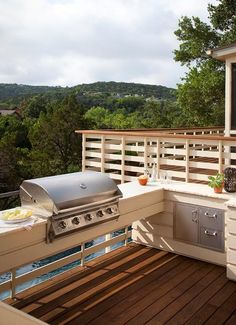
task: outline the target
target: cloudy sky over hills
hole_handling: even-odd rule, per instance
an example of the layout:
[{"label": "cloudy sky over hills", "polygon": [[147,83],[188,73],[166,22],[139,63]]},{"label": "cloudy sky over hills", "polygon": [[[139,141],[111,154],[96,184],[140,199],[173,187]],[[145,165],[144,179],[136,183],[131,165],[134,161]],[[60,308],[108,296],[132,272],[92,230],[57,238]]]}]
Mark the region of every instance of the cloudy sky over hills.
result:
[{"label": "cloudy sky over hills", "polygon": [[99,81],[122,81],[164,85],[174,87],[184,74],[184,70],[173,58],[173,50],[179,46],[174,34],[177,27],[179,18],[183,15],[200,17],[207,21],[207,3],[217,4],[217,0],[6,0],[0,0],[0,38],[1,42],[0,51],[0,83],[17,83],[37,85],[53,85],[70,86],[78,84]]}]

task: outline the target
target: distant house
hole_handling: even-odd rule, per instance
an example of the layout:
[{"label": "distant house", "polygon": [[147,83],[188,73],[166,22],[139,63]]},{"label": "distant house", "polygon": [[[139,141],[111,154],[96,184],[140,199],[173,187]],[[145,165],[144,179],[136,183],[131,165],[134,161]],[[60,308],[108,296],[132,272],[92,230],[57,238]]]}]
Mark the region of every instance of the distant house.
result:
[{"label": "distant house", "polygon": [[3,116],[14,115],[19,118],[21,118],[21,116],[20,112],[18,108],[14,108],[16,109],[0,109],[0,116]]}]

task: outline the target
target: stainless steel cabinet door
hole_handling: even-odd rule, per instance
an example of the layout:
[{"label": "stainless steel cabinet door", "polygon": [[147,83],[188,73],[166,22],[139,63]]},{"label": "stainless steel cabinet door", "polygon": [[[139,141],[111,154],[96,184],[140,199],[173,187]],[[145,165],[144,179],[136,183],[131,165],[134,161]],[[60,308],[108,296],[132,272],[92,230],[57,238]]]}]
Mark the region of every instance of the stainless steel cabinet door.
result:
[{"label": "stainless steel cabinet door", "polygon": [[196,243],[200,242],[199,241],[199,211],[196,206],[188,204],[175,203],[174,218],[174,238],[180,240],[187,242]]}]

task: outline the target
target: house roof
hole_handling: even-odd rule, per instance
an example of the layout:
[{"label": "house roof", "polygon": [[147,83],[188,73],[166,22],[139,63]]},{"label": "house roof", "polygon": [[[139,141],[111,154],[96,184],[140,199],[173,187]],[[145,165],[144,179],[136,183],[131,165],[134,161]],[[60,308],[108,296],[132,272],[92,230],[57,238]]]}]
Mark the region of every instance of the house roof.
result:
[{"label": "house roof", "polygon": [[207,50],[207,52],[206,53],[214,58],[219,60],[224,61],[228,58],[232,56],[236,56],[236,42],[235,42],[231,44],[226,46],[219,47],[212,49]]},{"label": "house roof", "polygon": [[7,115],[11,115],[15,113],[15,110],[10,110],[0,109],[0,115],[6,116]]}]

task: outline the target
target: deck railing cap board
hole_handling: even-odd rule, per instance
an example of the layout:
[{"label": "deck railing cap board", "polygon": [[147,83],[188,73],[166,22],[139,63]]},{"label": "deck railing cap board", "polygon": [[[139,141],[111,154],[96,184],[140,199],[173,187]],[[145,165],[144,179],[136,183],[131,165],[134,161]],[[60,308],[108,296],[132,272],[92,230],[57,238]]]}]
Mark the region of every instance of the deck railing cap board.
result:
[{"label": "deck railing cap board", "polygon": [[159,132],[157,131],[165,132],[169,130],[170,132],[181,131],[185,132],[184,131],[188,132],[206,130],[210,130],[208,131],[215,130],[224,130],[224,126],[208,126],[204,127],[199,127],[173,128],[147,128],[129,129],[99,129],[99,131],[105,130],[103,131],[121,132],[125,132],[129,131],[134,132]]},{"label": "deck railing cap board", "polygon": [[149,137],[147,138],[153,137],[160,138],[158,137],[165,138],[187,139],[216,140],[231,141],[236,142],[236,137],[223,136],[215,135],[205,136],[207,135],[186,135],[178,134],[162,133],[147,131],[149,132],[139,132],[135,131],[135,132],[131,131],[127,132],[122,131],[118,131],[92,130],[77,130],[74,132],[84,134],[103,135],[107,135],[132,137],[136,136],[137,137]]}]

